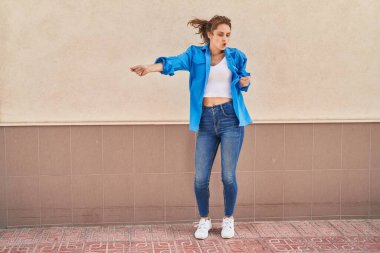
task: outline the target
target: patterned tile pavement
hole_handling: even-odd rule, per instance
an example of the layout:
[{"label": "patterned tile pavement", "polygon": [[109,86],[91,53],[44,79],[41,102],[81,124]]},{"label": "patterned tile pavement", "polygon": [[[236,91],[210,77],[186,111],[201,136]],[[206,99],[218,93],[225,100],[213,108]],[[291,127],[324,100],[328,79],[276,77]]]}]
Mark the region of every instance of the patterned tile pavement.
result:
[{"label": "patterned tile pavement", "polygon": [[87,226],[65,226],[31,227],[0,229],[0,252],[108,252],[112,253],[131,252],[142,252],[146,253],[157,252],[163,253],[174,252],[214,252],[358,252],[380,252],[380,219],[357,219],[353,220],[318,220],[296,221],[235,222],[235,237],[230,239],[224,239],[220,236],[221,228],[220,222],[213,221],[213,227],[208,238],[204,240],[196,240],[193,235],[195,228],[192,223],[136,225],[109,225]]}]

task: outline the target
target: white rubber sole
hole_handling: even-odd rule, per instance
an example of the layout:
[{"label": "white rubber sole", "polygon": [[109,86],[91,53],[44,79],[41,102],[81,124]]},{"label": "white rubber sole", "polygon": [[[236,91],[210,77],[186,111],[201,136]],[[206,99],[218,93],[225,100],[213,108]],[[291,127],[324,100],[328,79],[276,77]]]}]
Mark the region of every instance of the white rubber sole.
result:
[{"label": "white rubber sole", "polygon": [[225,236],[221,235],[221,237],[225,239],[229,239],[234,237],[234,235],[230,236]]},{"label": "white rubber sole", "polygon": [[207,238],[208,238],[209,231],[212,229],[212,225],[208,231],[208,233],[206,237],[199,237],[195,236],[195,233],[194,236],[197,240],[198,239],[203,240]]}]

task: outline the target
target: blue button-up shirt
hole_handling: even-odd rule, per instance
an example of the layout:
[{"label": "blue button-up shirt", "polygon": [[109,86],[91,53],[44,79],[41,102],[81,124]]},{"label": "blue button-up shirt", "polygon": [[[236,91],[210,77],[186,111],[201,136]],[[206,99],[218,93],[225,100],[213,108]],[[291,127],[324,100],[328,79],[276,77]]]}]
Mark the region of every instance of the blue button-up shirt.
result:
[{"label": "blue button-up shirt", "polygon": [[[173,76],[176,70],[186,70],[190,72],[189,80],[190,100],[190,119],[189,130],[196,132],[199,130],[199,125],[202,112],[202,108],[204,92],[209,76],[211,62],[211,58],[209,44],[202,46],[190,45],[186,51],[176,56],[170,56],[166,57],[162,56],[157,58],[154,63],[162,62],[163,66],[163,71],[160,72],[161,74]],[[239,122],[239,126],[244,126],[250,124],[252,120],[246,107],[243,98],[242,91],[247,92],[248,88],[251,84],[251,81],[247,86],[242,87],[239,81],[241,77],[250,76],[250,73],[245,71],[247,58],[243,52],[236,48],[225,47],[225,55],[228,67],[232,71],[231,91],[233,106]]]}]

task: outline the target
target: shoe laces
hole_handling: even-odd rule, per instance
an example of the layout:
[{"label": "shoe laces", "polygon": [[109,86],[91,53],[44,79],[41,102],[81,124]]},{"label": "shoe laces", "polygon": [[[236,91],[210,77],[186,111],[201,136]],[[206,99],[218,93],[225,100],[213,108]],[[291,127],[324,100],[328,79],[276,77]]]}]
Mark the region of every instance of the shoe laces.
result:
[{"label": "shoe laces", "polygon": [[223,221],[222,226],[223,228],[227,227],[232,229],[233,227],[234,220],[231,218],[224,218]]},{"label": "shoe laces", "polygon": [[207,223],[206,224],[207,220],[206,219],[202,219],[198,222],[193,222],[193,227],[198,227],[198,229],[206,229]]}]

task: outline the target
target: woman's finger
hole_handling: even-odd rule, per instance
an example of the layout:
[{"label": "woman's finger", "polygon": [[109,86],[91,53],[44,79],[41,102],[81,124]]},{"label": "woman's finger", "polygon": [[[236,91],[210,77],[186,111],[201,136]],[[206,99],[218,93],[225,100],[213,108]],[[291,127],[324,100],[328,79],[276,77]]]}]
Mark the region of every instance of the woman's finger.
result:
[{"label": "woman's finger", "polygon": [[132,71],[136,71],[140,69],[141,69],[141,65],[138,65],[134,66],[130,68]]}]

